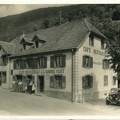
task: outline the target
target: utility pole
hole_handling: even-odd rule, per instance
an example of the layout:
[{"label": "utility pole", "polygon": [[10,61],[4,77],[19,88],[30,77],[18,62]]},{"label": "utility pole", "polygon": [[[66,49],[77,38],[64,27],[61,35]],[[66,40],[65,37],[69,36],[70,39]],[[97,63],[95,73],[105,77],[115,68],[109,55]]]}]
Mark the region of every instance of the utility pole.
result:
[{"label": "utility pole", "polygon": [[59,14],[59,18],[60,22],[59,20],[61,26],[62,15],[62,11],[60,11]]}]

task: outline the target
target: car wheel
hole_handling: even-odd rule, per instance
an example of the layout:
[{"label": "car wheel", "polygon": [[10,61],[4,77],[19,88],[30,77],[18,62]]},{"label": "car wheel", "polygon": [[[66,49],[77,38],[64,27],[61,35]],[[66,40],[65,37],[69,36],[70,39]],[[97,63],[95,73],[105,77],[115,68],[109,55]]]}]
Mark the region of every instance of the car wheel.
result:
[{"label": "car wheel", "polygon": [[107,99],[106,101],[106,105],[109,105],[110,103]]}]

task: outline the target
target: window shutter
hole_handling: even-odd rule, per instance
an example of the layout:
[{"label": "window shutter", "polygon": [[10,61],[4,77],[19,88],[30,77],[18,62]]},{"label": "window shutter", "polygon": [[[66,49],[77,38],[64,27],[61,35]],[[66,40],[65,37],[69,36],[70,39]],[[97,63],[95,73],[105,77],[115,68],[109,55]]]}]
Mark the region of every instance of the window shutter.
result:
[{"label": "window shutter", "polygon": [[90,87],[93,87],[93,76],[90,76]]},{"label": "window shutter", "polygon": [[107,69],[109,69],[109,60],[107,60]]},{"label": "window shutter", "polygon": [[44,60],[44,68],[47,68],[47,57],[45,57]]},{"label": "window shutter", "polygon": [[62,88],[66,88],[66,76],[63,76],[62,79]]},{"label": "window shutter", "polygon": [[51,56],[50,63],[50,67],[53,68],[54,68],[54,56]]},{"label": "window shutter", "polygon": [[54,86],[54,77],[52,76],[50,76],[50,87],[53,88]]},{"label": "window shutter", "polygon": [[3,56],[1,56],[1,66],[3,66],[4,65],[3,60]]},{"label": "window shutter", "polygon": [[37,68],[37,60],[38,59],[34,58],[34,68]]},{"label": "window shutter", "polygon": [[104,60],[102,60],[102,69],[104,69]]},{"label": "window shutter", "polygon": [[14,62],[14,69],[17,69],[16,59]]},{"label": "window shutter", "polygon": [[90,57],[90,68],[93,68],[93,57]]},{"label": "window shutter", "polygon": [[82,66],[85,67],[85,56],[83,56],[82,61]]},{"label": "window shutter", "polygon": [[66,65],[66,55],[63,55],[62,58],[62,67],[65,67]]},{"label": "window shutter", "polygon": [[85,88],[85,77],[83,75],[82,80],[82,88]]}]

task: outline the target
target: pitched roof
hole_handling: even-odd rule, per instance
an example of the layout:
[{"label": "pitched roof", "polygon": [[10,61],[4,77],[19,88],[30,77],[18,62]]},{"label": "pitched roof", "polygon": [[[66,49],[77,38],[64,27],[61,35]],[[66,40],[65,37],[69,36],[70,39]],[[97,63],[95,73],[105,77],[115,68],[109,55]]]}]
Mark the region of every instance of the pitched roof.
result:
[{"label": "pitched roof", "polygon": [[22,43],[24,40],[26,43],[33,44],[32,39],[28,38],[24,38],[26,37],[22,38],[20,43]]},{"label": "pitched roof", "polygon": [[33,38],[36,34],[40,36],[45,36],[47,40],[40,48],[35,48],[31,47],[31,48],[25,51],[21,52],[20,48],[23,47],[19,44],[16,44],[17,42],[15,41],[19,41],[20,38],[16,38],[16,39],[10,42],[15,43],[17,49],[15,50],[15,54],[11,56],[19,56],[32,54],[39,53],[54,51],[61,50],[77,48],[80,44],[82,44],[86,36],[90,31],[96,33],[100,35],[101,37],[106,38],[103,34],[94,27],[88,22],[84,20],[77,20],[69,23],[65,23],[58,26],[51,27],[51,28],[39,30],[32,33],[26,34],[27,38]]},{"label": "pitched roof", "polygon": [[45,42],[47,41],[47,38],[44,36],[43,36],[36,34],[32,40],[33,42],[35,37],[36,37],[40,40],[41,40]]},{"label": "pitched roof", "polygon": [[2,41],[0,41],[0,44],[3,48],[7,54],[14,54],[15,48],[15,44]]}]

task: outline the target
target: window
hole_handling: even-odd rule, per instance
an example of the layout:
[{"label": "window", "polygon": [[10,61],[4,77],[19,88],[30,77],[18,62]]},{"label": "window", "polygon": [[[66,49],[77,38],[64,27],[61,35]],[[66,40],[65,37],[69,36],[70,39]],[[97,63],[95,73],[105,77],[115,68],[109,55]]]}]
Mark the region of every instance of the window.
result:
[{"label": "window", "polygon": [[89,44],[90,46],[94,46],[94,37],[89,37]]},{"label": "window", "polygon": [[0,52],[1,50],[1,45],[0,47]]},{"label": "window", "polygon": [[82,81],[82,87],[85,88],[91,88],[93,85],[93,76],[89,75],[85,75],[87,76],[83,76]]},{"label": "window", "polygon": [[38,58],[38,68],[47,68],[47,57],[41,57],[43,58]]},{"label": "window", "polygon": [[14,69],[25,69],[26,67],[26,60],[18,59],[19,60],[15,60],[14,63]]},{"label": "window", "polygon": [[66,65],[66,55],[58,55],[56,56],[51,56],[51,65],[50,63],[51,68],[53,68],[57,67],[58,68],[67,66]]},{"label": "window", "polygon": [[3,65],[1,66],[6,66],[8,63],[8,56],[4,55],[4,57],[3,55],[1,59],[3,60],[1,61],[2,63],[1,64]]},{"label": "window", "polygon": [[104,75],[104,86],[108,86],[108,76],[106,75]]},{"label": "window", "polygon": [[2,72],[2,83],[6,83],[6,72]]},{"label": "window", "polygon": [[23,43],[23,49],[26,50],[26,45],[27,44]]},{"label": "window", "polygon": [[65,76],[57,75],[55,76],[51,76],[50,79],[50,87],[55,88],[65,88],[66,86],[66,77]]},{"label": "window", "polygon": [[39,46],[39,42],[37,41],[35,41],[36,48],[40,47]]},{"label": "window", "polygon": [[116,77],[114,75],[112,81],[113,79],[113,85],[116,85]]},{"label": "window", "polygon": [[93,57],[88,56],[84,55],[83,58],[83,67],[88,68],[93,68]]},{"label": "window", "polygon": [[101,49],[105,49],[106,48],[106,44],[105,44],[104,40],[101,40]]},{"label": "window", "polygon": [[34,59],[32,58],[28,58],[27,61],[27,68],[34,68]]},{"label": "window", "polygon": [[102,61],[102,65],[103,69],[109,69],[109,60],[108,59],[105,59]]}]

